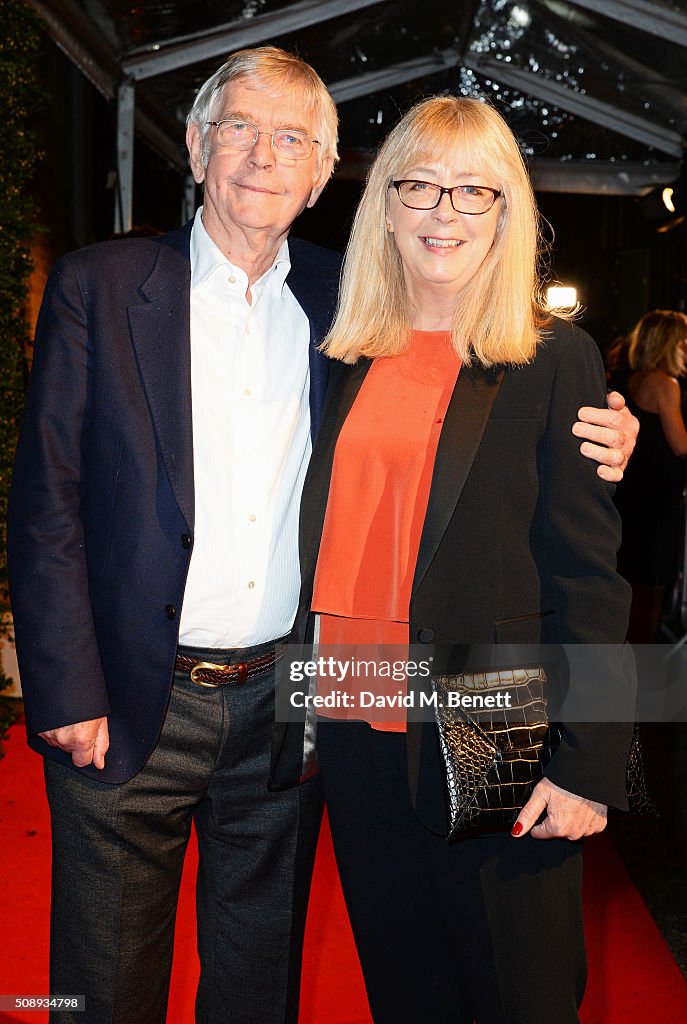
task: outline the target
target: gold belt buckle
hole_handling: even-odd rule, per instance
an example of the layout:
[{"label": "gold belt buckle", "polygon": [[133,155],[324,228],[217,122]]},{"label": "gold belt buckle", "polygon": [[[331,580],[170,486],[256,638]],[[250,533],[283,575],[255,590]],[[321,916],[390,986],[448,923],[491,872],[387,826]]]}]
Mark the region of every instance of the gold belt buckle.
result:
[{"label": "gold belt buckle", "polygon": [[221,681],[216,683],[204,681],[195,676],[201,670],[209,670],[229,675],[235,670],[239,671],[236,681],[237,685],[245,683],[247,676],[247,671],[248,667],[246,663],[240,663],[232,665],[219,665],[214,663],[202,662],[197,662],[190,671],[190,678],[195,684],[210,688],[216,688],[222,685]]}]

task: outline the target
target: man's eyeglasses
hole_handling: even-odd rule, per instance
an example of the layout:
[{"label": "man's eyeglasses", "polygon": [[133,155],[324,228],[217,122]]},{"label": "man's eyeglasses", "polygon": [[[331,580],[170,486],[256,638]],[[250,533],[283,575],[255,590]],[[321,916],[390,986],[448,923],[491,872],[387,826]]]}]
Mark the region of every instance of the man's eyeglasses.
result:
[{"label": "man's eyeglasses", "polygon": [[479,215],[488,212],[502,195],[502,191],[479,185],[458,185],[448,188],[429,182],[411,179],[391,181],[388,187],[396,189],[400,200],[406,207],[418,210],[431,210],[438,206],[444,194],[448,194],[454,211],[462,214]]},{"label": "man's eyeglasses", "polygon": [[305,159],[311,156],[313,145],[320,144],[318,140],[312,139],[303,132],[284,128],[271,132],[261,132],[256,124],[236,119],[224,119],[220,121],[209,121],[205,123],[217,127],[217,136],[219,144],[224,147],[235,150],[251,150],[257,143],[260,135],[266,135],[270,137],[273,150],[281,155],[297,160]]}]

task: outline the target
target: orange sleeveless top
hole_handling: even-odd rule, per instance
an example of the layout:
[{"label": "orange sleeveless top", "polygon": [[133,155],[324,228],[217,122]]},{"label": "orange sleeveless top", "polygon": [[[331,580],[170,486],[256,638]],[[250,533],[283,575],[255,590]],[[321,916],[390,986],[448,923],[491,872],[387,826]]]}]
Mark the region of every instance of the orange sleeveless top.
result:
[{"label": "orange sleeveless top", "polygon": [[[451,345],[449,332],[412,332],[409,348],[397,357],[377,358],[370,367],[339,436],[335,452],[327,507],[314,584],[313,610],[320,614],[320,645],[398,644],[383,655],[407,656],[409,607],[413,580],[441,430],[460,367],[460,360]],[[406,726],[403,708],[384,711],[385,723],[379,722],[380,712],[364,714],[359,708],[342,716],[366,719],[376,726],[402,731]],[[388,682],[386,689],[395,694],[399,688],[398,680]]]}]

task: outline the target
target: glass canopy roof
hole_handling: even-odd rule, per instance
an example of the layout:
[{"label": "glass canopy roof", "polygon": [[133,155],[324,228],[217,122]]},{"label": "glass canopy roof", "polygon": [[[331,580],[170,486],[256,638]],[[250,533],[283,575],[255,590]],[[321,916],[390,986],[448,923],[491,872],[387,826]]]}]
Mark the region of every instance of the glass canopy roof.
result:
[{"label": "glass canopy roof", "polygon": [[280,0],[184,0],[131,3],[124,0],[71,0],[74,10],[103,37],[123,72],[135,79],[137,96],[147,97],[168,115],[165,131],[175,144],[182,142],[181,124],[199,86],[233,49],[270,42],[299,53],[319,71],[340,106],[342,167],[362,167],[401,112],[420,97],[443,92],[488,97],[507,117],[526,155],[564,178],[568,164],[584,171],[588,191],[601,191],[614,165],[633,165],[635,189],[641,191],[641,168],[646,168],[646,181],[671,180],[679,170],[687,128],[687,0],[652,2],[648,0],[420,0]]}]

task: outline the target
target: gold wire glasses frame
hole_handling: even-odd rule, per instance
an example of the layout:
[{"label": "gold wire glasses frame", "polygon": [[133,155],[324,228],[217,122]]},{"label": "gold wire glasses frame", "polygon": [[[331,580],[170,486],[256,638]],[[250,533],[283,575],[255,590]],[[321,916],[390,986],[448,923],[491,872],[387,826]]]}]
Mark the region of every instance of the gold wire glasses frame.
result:
[{"label": "gold wire glasses frame", "polygon": [[[458,213],[470,215],[480,215],[488,212],[502,195],[502,191],[480,185],[458,185],[451,187],[443,187],[434,183],[412,179],[390,181],[388,188],[395,188],[403,205],[409,208],[419,210],[431,210],[438,206],[444,194],[448,194],[454,211]],[[459,207],[454,200],[455,192],[458,196]]]},{"label": "gold wire glasses frame", "polygon": [[270,137],[273,150],[292,159],[306,159],[311,155],[313,145],[321,143],[317,140],[312,139],[303,132],[285,128],[271,132],[261,132],[256,124],[236,119],[225,119],[218,121],[209,121],[205,123],[216,127],[219,145],[227,148],[244,151],[252,149],[257,143],[260,134]]}]

